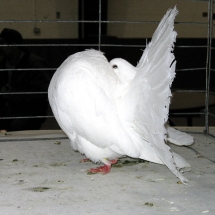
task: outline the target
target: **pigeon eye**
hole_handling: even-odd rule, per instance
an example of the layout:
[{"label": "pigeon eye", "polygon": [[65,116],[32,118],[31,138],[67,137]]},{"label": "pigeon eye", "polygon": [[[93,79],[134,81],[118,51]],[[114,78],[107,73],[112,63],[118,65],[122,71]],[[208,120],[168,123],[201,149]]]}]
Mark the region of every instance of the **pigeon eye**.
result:
[{"label": "pigeon eye", "polygon": [[116,65],[111,66],[114,68],[112,69],[117,69],[119,67]]}]

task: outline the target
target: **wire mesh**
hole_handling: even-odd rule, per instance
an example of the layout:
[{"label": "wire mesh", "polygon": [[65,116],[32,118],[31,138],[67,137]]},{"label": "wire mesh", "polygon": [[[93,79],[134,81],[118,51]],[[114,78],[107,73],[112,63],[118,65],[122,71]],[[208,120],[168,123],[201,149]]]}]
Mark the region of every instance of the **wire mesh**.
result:
[{"label": "wire mesh", "polygon": [[[176,25],[202,25],[207,26],[207,45],[179,45],[174,48],[181,49],[186,49],[190,48],[195,49],[203,48],[201,49],[207,49],[206,63],[205,67],[193,68],[189,68],[177,69],[176,72],[185,71],[205,71],[206,81],[206,88],[201,90],[179,89],[174,89],[174,92],[183,92],[190,93],[197,92],[205,94],[205,106],[204,111],[198,112],[195,111],[191,112],[178,112],[170,113],[170,116],[203,115],[205,116],[205,134],[210,134],[209,129],[209,117],[215,118],[215,114],[211,113],[209,109],[209,102],[210,96],[215,94],[210,88],[210,80],[211,72],[215,72],[215,68],[211,68],[212,55],[212,51],[215,49],[212,45],[213,31],[213,16],[214,0],[201,0],[208,3],[208,22],[175,22]],[[66,43],[67,44],[60,43],[56,44],[54,43],[44,44],[46,43],[36,44],[18,44],[8,45],[11,46],[37,47],[89,47],[96,48],[102,51],[106,47],[134,48],[143,49],[147,46],[146,45],[140,44],[122,44],[102,43],[102,24],[119,24],[128,23],[133,25],[143,23],[151,24],[154,23],[158,23],[158,21],[141,21],[119,20],[102,20],[102,0],[99,0],[99,6],[98,8],[99,16],[98,20],[0,20],[0,23],[52,23],[56,22],[60,24],[63,23],[98,23],[98,35],[96,43],[82,43],[78,42],[74,44]],[[36,116],[4,117],[0,117],[0,120],[18,118],[16,119],[27,118],[51,118],[54,116],[50,115],[49,116]],[[5,93],[1,92],[0,95],[10,95],[31,94],[47,94],[47,92],[17,92]],[[29,69],[32,70],[54,71],[58,68],[45,68],[43,69]],[[26,69],[11,69],[15,71],[24,70]],[[8,69],[0,69],[0,72],[4,71],[8,71]],[[0,45],[1,46],[7,46],[5,45]]]}]

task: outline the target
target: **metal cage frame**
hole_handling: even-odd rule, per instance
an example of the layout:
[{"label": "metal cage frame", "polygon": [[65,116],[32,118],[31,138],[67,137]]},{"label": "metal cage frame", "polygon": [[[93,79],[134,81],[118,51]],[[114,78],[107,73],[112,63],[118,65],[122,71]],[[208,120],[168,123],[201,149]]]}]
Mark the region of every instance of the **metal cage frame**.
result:
[{"label": "metal cage frame", "polygon": [[[31,22],[36,23],[47,22],[70,23],[98,23],[99,28],[98,31],[98,44],[27,44],[17,45],[19,44],[11,45],[0,45],[3,46],[85,46],[96,47],[100,50],[104,47],[131,47],[146,48],[142,45],[131,45],[109,44],[103,44],[101,41],[102,34],[101,33],[101,25],[104,23],[108,24],[109,23],[144,23],[144,21],[138,22],[140,21],[107,21],[109,20],[104,21],[101,19],[102,9],[101,5],[103,0],[99,0],[99,19],[95,21],[73,20],[0,20],[0,23],[10,23],[17,22],[22,23]],[[213,10],[215,2],[214,0],[194,0],[197,1],[203,1],[208,2],[208,22],[204,24],[208,25],[207,40],[207,57],[205,69],[206,83],[206,89],[202,91],[197,92],[204,92],[205,94],[205,111],[197,114],[205,114],[205,129],[204,134],[209,135],[215,138],[215,136],[210,133],[209,126],[209,117],[215,118],[215,114],[211,113],[209,110],[209,101],[210,95],[215,95],[215,92],[210,91],[210,76],[211,72],[215,72],[215,68],[211,68],[212,55],[212,51],[215,49],[212,45],[213,29],[214,24],[213,23]],[[27,117],[0,117],[0,120],[4,119],[23,118],[50,118],[54,116],[29,116]],[[0,95],[17,94],[15,95],[26,94],[47,94],[47,92],[26,92],[24,93],[20,92],[15,93],[0,93]],[[178,22],[175,24],[200,24],[198,23],[194,23]],[[52,71],[57,69],[55,68],[44,68],[45,71],[50,70]],[[190,90],[178,90],[178,92],[191,92]],[[0,69],[0,72],[9,70],[7,69]],[[174,113],[174,115],[180,115],[180,113]],[[188,113],[192,115],[197,113]],[[22,69],[13,69],[16,70],[24,70]],[[196,93],[197,91],[191,91]],[[36,70],[35,68],[31,70]],[[42,68],[38,70],[43,70]],[[27,69],[30,70],[32,69]],[[185,114],[187,113],[182,113]],[[5,141],[7,140],[2,140]]]}]

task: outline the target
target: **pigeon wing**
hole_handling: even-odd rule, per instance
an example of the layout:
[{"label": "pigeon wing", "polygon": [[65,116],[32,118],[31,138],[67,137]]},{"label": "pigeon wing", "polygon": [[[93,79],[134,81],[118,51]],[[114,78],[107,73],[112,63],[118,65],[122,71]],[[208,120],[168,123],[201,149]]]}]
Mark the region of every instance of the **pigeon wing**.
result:
[{"label": "pigeon wing", "polygon": [[[148,141],[154,149],[160,159],[182,182],[186,182],[187,180],[178,170],[184,165],[188,164],[178,157],[175,160],[172,152],[171,154],[170,147],[165,143],[166,137],[166,130],[164,125],[168,118],[169,108],[171,93],[170,87],[175,76],[175,64],[173,51],[173,47],[177,33],[174,30],[174,19],[178,12],[176,8],[167,11],[167,12],[161,21],[154,34],[151,41],[147,46],[136,68],[138,72],[130,84],[123,98],[121,98],[120,105],[129,108],[130,116],[127,117],[127,120],[133,120],[138,133],[142,134],[142,137]],[[176,163],[179,159],[182,162],[178,165]]]}]

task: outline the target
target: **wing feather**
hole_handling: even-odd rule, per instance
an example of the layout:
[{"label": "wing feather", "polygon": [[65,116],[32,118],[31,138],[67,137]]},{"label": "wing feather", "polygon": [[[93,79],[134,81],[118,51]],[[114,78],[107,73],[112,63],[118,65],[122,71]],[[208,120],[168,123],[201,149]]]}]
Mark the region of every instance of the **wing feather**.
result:
[{"label": "wing feather", "polygon": [[[177,33],[174,30],[174,19],[178,12],[176,8],[168,10],[166,14],[161,21],[153,36],[151,41],[147,46],[137,66],[137,73],[133,80],[128,87],[126,95],[120,101],[125,108],[129,104],[129,109],[132,111],[135,124],[139,132],[143,135],[147,135],[147,138],[146,138],[156,152],[161,161],[183,182],[186,184],[187,180],[179,170],[182,166],[184,167],[188,165],[188,163],[183,161],[178,155],[176,160],[174,157],[175,154],[171,153],[170,148],[165,142],[166,138],[166,130],[164,125],[168,119],[170,99],[171,95],[170,87],[175,76],[175,68],[174,55],[172,52]],[[134,98],[131,104],[130,98]],[[142,157],[144,157],[144,151]]]}]

